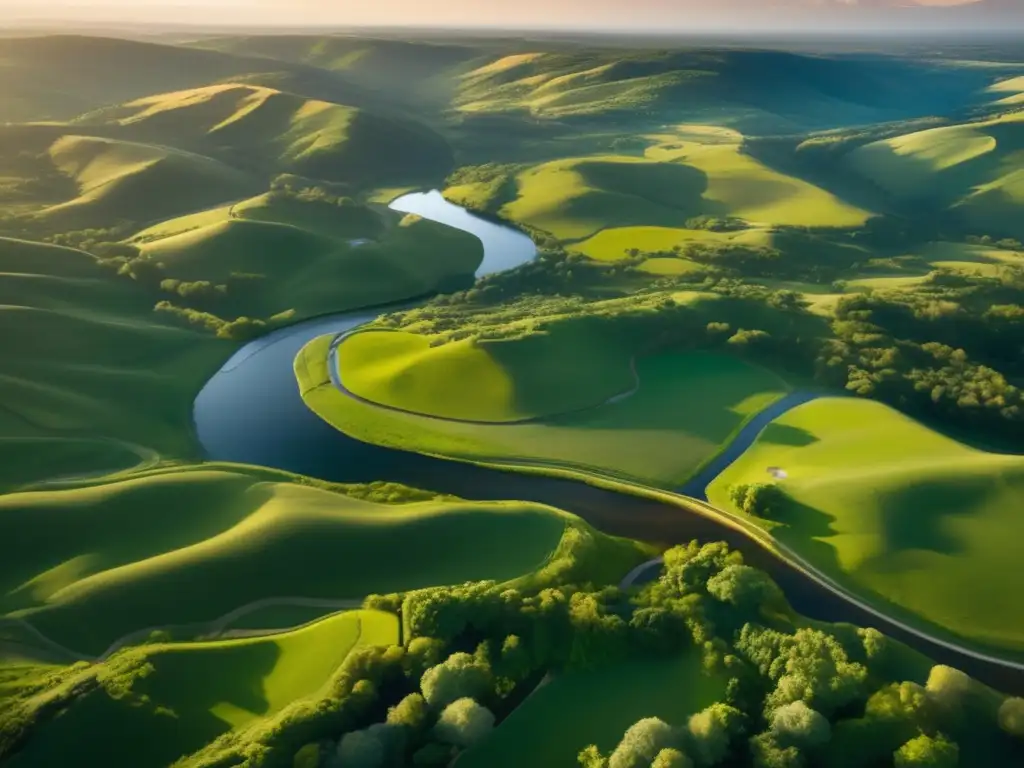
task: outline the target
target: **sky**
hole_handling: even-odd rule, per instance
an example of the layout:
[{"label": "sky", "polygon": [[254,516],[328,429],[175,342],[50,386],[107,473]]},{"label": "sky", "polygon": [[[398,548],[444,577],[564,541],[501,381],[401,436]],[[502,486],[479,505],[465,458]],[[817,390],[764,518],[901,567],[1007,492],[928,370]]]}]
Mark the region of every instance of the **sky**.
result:
[{"label": "sky", "polygon": [[1024,23],[1024,0],[0,0],[0,18],[12,20],[151,22],[195,24],[378,26],[414,26],[551,28],[669,31],[720,29],[797,29],[823,26],[841,29],[903,27],[939,27],[988,26],[997,28]]}]

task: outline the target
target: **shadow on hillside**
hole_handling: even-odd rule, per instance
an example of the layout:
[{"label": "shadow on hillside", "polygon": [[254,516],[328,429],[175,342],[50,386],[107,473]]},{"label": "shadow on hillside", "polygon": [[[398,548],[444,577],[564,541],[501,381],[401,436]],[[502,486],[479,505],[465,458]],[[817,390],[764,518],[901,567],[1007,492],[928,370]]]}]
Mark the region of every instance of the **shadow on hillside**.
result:
[{"label": "shadow on hillside", "polygon": [[966,551],[963,542],[949,530],[947,524],[952,518],[972,515],[978,504],[997,489],[989,477],[966,477],[962,476],[939,479],[923,484],[912,484],[884,495],[880,500],[880,523],[890,554],[905,550],[927,550],[946,555],[961,554]]},{"label": "shadow on hillside", "polygon": [[772,422],[762,432],[759,438],[760,441],[784,446],[799,447],[805,447],[817,442],[819,438],[803,428]]}]

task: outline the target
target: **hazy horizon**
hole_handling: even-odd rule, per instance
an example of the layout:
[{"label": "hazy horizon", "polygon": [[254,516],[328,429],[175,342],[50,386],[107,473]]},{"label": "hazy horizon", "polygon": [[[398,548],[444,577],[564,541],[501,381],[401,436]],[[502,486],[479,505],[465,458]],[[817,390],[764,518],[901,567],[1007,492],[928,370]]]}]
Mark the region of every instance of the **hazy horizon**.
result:
[{"label": "hazy horizon", "polygon": [[191,0],[144,2],[125,0],[60,0],[52,1],[0,0],[0,10],[9,25],[32,23],[69,27],[80,24],[139,24],[268,27],[425,27],[560,30],[683,33],[689,32],[872,31],[953,31],[967,28],[1001,30],[1024,26],[1024,2],[1009,0],[715,0],[563,0],[557,4],[544,0],[495,1],[482,8],[473,0],[456,0],[428,5],[410,0],[380,0],[373,4],[319,0]]}]

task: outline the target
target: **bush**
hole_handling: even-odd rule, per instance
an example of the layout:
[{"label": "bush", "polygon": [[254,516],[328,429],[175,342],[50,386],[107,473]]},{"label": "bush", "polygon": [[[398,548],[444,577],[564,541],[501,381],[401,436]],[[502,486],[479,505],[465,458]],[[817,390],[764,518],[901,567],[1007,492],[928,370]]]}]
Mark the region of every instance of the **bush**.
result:
[{"label": "bush", "polygon": [[775,735],[777,743],[783,747],[794,746],[804,748],[818,746],[828,742],[831,736],[831,728],[828,720],[819,713],[809,707],[802,701],[798,700],[774,710],[771,720],[771,730]]},{"label": "bush", "polygon": [[906,743],[894,753],[894,762],[895,768],[956,768],[959,761],[959,748],[957,744],[948,740],[941,733],[934,737],[922,734]]},{"label": "bush", "polygon": [[490,692],[492,684],[492,673],[488,664],[467,653],[460,652],[451,655],[444,662],[429,669],[422,675],[421,686],[424,697],[432,708],[441,709],[461,698],[479,698]]},{"label": "bush", "polygon": [[647,768],[662,750],[675,747],[679,742],[679,736],[671,726],[657,718],[647,718],[637,722],[626,731],[622,739],[611,755],[608,762],[609,768]]},{"label": "bush", "polygon": [[489,710],[470,698],[461,698],[448,705],[442,712],[434,731],[440,741],[464,748],[474,745],[487,736],[494,727],[495,717]]}]

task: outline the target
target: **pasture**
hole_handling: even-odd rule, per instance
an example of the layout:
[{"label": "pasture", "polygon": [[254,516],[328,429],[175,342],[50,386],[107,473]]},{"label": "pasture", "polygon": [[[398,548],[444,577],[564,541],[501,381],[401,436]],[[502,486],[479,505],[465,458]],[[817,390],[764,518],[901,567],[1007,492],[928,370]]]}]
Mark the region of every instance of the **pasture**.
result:
[{"label": "pasture", "polygon": [[374,403],[431,416],[447,418],[500,422],[534,418],[599,407],[612,397],[628,392],[635,386],[630,359],[625,347],[606,337],[599,342],[591,323],[570,322],[554,325],[549,332],[517,339],[483,340],[466,339],[431,347],[430,338],[412,333],[367,330],[348,337],[336,349],[341,381],[349,391]]},{"label": "pasture", "polygon": [[712,483],[707,492],[713,504],[735,511],[727,489],[737,483],[770,482],[767,467],[782,467],[788,476],[778,483],[794,501],[776,520],[753,520],[818,568],[889,613],[987,647],[1014,652],[1024,651],[1024,625],[1021,621],[1018,597],[1024,584],[1017,565],[1024,520],[1019,513],[1024,503],[1024,459],[970,449],[879,403],[859,400],[825,398],[799,407],[771,423],[747,452]]},{"label": "pasture", "polygon": [[636,365],[640,386],[632,395],[580,413],[548,417],[526,424],[475,424],[441,420],[418,414],[400,413],[359,401],[338,391],[328,379],[326,357],[331,337],[320,337],[306,346],[296,359],[296,372],[305,402],[322,418],[348,435],[376,444],[473,461],[571,469],[639,481],[660,487],[674,487],[682,483],[720,450],[748,419],[788,391],[788,384],[767,370],[724,355],[697,352],[661,354],[639,359]]},{"label": "pasture", "polygon": [[0,497],[0,583],[2,614],[24,618],[52,639],[82,653],[99,654],[120,637],[145,628],[169,625],[202,625],[250,603],[269,598],[360,599],[367,595],[483,579],[510,580],[536,570],[554,551],[572,517],[550,508],[517,502],[379,504],[289,482],[242,467],[230,469],[185,468],[151,472],[120,481],[71,489],[12,494]]},{"label": "pasture", "polygon": [[[134,768],[140,765],[166,765],[200,748],[222,734],[275,714],[289,705],[313,697],[323,689],[348,655],[359,647],[399,643],[399,622],[395,615],[374,611],[354,611],[333,615],[311,625],[282,634],[236,640],[145,645],[130,649],[102,663],[98,674],[104,684],[77,698],[61,716],[38,726],[37,737],[11,761],[15,765],[60,764],[69,760],[71,750],[85,763]],[[101,725],[105,734],[117,734],[116,746],[108,739],[93,738]]]},{"label": "pasture", "polygon": [[632,659],[593,671],[573,671],[558,675],[538,689],[485,740],[459,759],[459,768],[515,768],[526,765],[571,766],[577,753],[589,744],[596,744],[605,754],[613,749],[628,727],[644,717],[658,717],[673,725],[683,726],[691,715],[720,700],[725,691],[725,680],[703,671],[699,653],[686,651],[672,659]]}]

